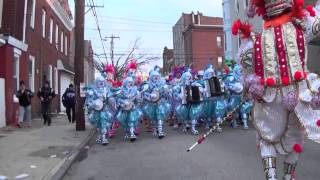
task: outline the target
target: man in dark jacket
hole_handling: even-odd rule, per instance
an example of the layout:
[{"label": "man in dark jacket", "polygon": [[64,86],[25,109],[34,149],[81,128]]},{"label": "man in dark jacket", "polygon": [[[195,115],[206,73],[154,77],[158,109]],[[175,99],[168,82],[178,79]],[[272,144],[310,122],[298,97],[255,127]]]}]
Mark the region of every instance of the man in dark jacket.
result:
[{"label": "man in dark jacket", "polygon": [[40,98],[41,102],[42,115],[44,120],[44,124],[50,126],[51,124],[51,109],[50,111],[52,100],[55,96],[55,93],[50,86],[48,81],[46,81],[44,87],[40,88],[37,94],[38,97]]},{"label": "man in dark jacket", "polygon": [[71,83],[69,86],[70,87],[66,89],[62,97],[62,102],[66,109],[66,114],[67,112],[68,119],[71,124],[71,120],[73,124],[75,121],[75,115],[74,117],[75,109],[75,92],[74,87]]},{"label": "man in dark jacket", "polygon": [[26,122],[28,127],[31,127],[31,98],[34,96],[30,89],[26,88],[24,81],[20,81],[20,88],[17,93],[16,96],[19,100],[19,121],[17,124],[18,127],[21,128],[20,123],[24,121],[25,122]]}]

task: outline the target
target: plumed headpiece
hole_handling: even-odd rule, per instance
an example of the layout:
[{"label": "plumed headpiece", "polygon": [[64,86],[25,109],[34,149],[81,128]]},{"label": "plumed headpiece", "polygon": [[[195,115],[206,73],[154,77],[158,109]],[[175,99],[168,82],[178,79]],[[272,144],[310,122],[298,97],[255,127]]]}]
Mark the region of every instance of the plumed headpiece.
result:
[{"label": "plumed headpiece", "polygon": [[131,69],[137,70],[138,65],[137,61],[133,59],[132,61],[131,59],[131,61],[126,67],[127,72],[130,68]]},{"label": "plumed headpiece", "polygon": [[104,70],[107,74],[109,72],[113,74],[115,73],[115,69],[113,65],[111,64],[106,64]]},{"label": "plumed headpiece", "polygon": [[174,67],[173,72],[173,77],[177,77],[178,74],[182,75],[182,74],[184,71],[184,67]]}]

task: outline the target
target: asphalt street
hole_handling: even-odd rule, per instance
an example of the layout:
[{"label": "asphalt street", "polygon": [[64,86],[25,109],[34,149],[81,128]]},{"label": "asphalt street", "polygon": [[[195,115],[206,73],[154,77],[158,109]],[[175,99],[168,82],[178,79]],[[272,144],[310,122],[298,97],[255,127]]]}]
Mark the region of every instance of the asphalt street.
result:
[{"label": "asphalt street", "polygon": [[[264,176],[259,151],[256,146],[256,132],[252,129],[248,130],[225,128],[223,133],[216,133],[208,138],[205,142],[197,147],[191,152],[186,152],[187,148],[194,143],[197,137],[190,134],[186,134],[168,127],[166,129],[167,135],[164,139],[160,140],[152,136],[152,133],[143,131],[136,142],[132,143],[128,141],[124,141],[124,134],[120,131],[115,138],[111,139],[109,146],[96,145],[93,138],[90,143],[90,147],[87,151],[83,151],[78,161],[75,162],[69,170],[64,178],[66,180],[263,180]],[[304,147],[304,151],[297,167],[297,179],[306,180],[320,180],[320,145],[307,140]],[[278,173],[282,172],[283,157],[278,157]]]}]

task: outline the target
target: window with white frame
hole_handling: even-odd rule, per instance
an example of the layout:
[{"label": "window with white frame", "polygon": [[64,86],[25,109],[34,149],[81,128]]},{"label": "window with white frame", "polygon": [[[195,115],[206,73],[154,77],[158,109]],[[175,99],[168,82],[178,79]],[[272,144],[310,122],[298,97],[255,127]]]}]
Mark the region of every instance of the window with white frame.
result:
[{"label": "window with white frame", "polygon": [[35,77],[35,57],[30,55],[29,57],[28,68],[28,72],[29,84],[28,84],[31,91],[34,92],[35,88],[35,82],[34,84],[35,80],[34,81]]},{"label": "window with white frame", "polygon": [[222,44],[222,40],[221,36],[217,36],[216,38],[217,42],[217,47],[220,48],[221,48]]},{"label": "window with white frame", "polygon": [[235,3],[236,13],[239,14],[239,7],[240,9],[239,4],[239,0],[235,0]]},{"label": "window with white frame", "polygon": [[20,67],[19,69],[20,59],[20,54],[14,53],[13,66],[13,76],[14,88],[14,92],[16,92],[19,88],[19,73]]},{"label": "window with white frame", "polygon": [[53,82],[52,84],[53,76],[52,77],[53,73],[52,65],[49,65],[48,70],[48,77],[47,75],[48,79],[47,79],[49,82],[51,88],[53,84]]},{"label": "window with white frame", "polygon": [[49,36],[49,40],[52,45],[53,42],[53,20],[54,19],[50,18],[50,25]]},{"label": "window with white frame", "polygon": [[65,42],[64,40],[65,44],[65,55],[68,55],[68,37],[66,33],[65,38]]},{"label": "window with white frame", "polygon": [[56,67],[54,67],[54,90],[56,94],[58,91],[58,71]]},{"label": "window with white frame", "polygon": [[35,26],[35,12],[36,4],[36,0],[31,0],[31,9],[30,22],[30,26],[33,30]]},{"label": "window with white frame", "polygon": [[0,29],[1,27],[2,22],[2,18],[3,4],[3,0],[0,0]]},{"label": "window with white frame", "polygon": [[42,9],[42,37],[45,38],[46,34],[46,13],[45,9]]},{"label": "window with white frame", "polygon": [[64,42],[63,44],[64,38],[64,34],[62,30],[61,32],[61,36],[60,47],[60,51],[63,52],[64,48]]},{"label": "window with white frame", "polygon": [[60,44],[58,44],[59,36],[59,29],[58,24],[56,24],[55,37],[55,41],[56,49],[58,49],[58,45]]},{"label": "window with white frame", "polygon": [[221,67],[222,67],[222,63],[223,61],[222,57],[218,57],[218,66]]}]

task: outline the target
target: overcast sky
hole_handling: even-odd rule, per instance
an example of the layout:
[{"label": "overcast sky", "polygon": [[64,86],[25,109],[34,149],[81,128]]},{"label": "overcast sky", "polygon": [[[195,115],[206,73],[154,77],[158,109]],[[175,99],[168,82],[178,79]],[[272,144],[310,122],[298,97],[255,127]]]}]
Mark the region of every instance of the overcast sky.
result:
[{"label": "overcast sky", "polygon": [[[103,8],[96,8],[97,13],[102,36],[110,36],[113,34],[121,38],[115,40],[115,54],[122,54],[127,52],[137,38],[141,38],[138,52],[149,54],[160,58],[155,64],[159,63],[162,67],[162,52],[164,47],[173,48],[172,31],[172,27],[177,21],[183,12],[187,13],[200,11],[204,15],[222,17],[222,0],[93,0],[96,5],[103,5]],[[85,33],[85,39],[93,41],[93,49],[96,54],[103,54],[103,50],[95,20],[91,11],[86,14]],[[110,49],[110,40],[103,42],[109,59]],[[68,0],[72,10],[74,6],[74,0]],[[88,5],[92,0],[86,0]]]}]

